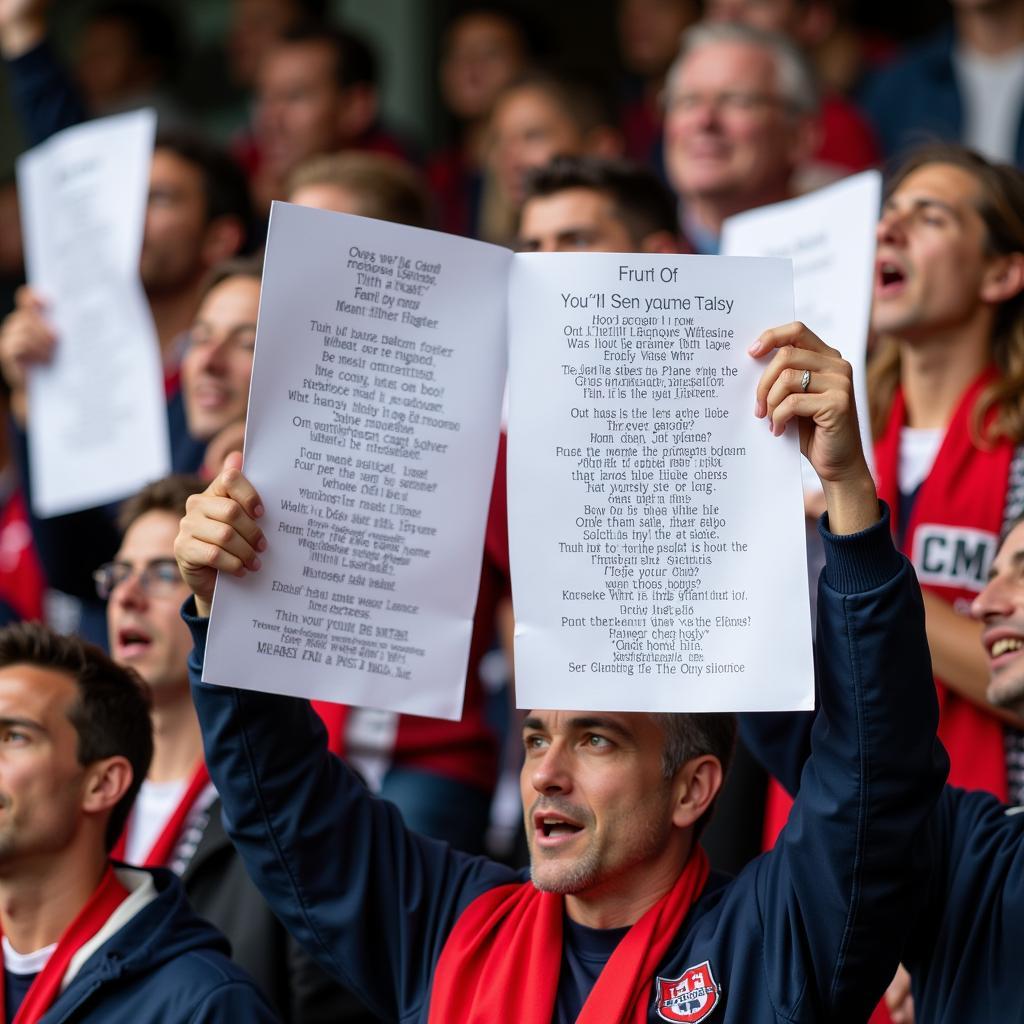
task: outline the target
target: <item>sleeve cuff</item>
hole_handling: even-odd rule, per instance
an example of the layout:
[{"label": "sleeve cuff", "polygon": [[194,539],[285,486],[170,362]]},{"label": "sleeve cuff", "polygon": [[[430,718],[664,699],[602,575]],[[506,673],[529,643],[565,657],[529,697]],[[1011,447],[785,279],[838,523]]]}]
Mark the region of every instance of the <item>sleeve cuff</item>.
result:
[{"label": "sleeve cuff", "polygon": [[864,593],[882,586],[891,580],[900,572],[904,560],[894,546],[891,535],[889,507],[880,500],[881,518],[877,523],[858,533],[846,535],[835,535],[829,531],[827,513],[819,520],[819,532],[823,540],[825,555],[825,581],[836,592],[842,594]]}]

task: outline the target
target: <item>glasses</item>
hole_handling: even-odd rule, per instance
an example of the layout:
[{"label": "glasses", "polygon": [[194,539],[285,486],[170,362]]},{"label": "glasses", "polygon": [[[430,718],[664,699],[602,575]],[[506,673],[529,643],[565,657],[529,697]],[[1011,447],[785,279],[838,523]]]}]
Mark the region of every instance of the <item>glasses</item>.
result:
[{"label": "glasses", "polygon": [[139,584],[144,594],[150,597],[175,597],[183,582],[175,559],[154,559],[138,570],[131,564],[124,562],[110,562],[102,565],[92,573],[98,597],[107,600],[115,588],[137,575]]},{"label": "glasses", "polygon": [[787,105],[779,98],[763,93],[736,90],[738,91],[726,91],[714,94],[688,93],[680,93],[670,97],[668,105],[670,110],[678,112],[691,112],[709,105],[718,111],[728,113],[753,111],[761,108]]}]

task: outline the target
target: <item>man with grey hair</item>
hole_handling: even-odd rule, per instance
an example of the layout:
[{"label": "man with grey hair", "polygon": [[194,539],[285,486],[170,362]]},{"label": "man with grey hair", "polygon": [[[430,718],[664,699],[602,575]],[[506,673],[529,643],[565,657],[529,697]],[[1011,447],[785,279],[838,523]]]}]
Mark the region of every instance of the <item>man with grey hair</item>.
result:
[{"label": "man with grey hair", "polygon": [[684,35],[681,51],[668,76],[666,89],[665,156],[670,182],[680,198],[682,229],[696,253],[717,254],[722,223],[730,215],[792,197],[796,173],[813,155],[819,138],[819,97],[812,70],[798,48],[785,37],[740,24],[699,24]]}]

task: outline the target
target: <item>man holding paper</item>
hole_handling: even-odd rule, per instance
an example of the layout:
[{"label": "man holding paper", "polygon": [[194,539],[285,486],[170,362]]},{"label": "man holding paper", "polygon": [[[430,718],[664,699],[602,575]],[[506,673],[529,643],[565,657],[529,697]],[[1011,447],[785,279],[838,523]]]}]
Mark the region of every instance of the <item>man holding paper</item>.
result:
[{"label": "man holding paper", "polygon": [[524,725],[526,756],[521,782],[534,883],[501,865],[456,853],[404,830],[394,807],[370,797],[343,765],[325,753],[323,732],[305,702],[199,683],[216,572],[256,573],[268,544],[258,524],[264,506],[233,455],[205,493],[191,500],[175,546],[180,568],[196,599],[184,607],[196,643],[190,666],[210,771],[224,802],[226,821],[253,877],[289,928],[325,965],[386,1017],[411,1021],[484,1021],[496,1013],[515,1021],[702,1021],[718,1009],[714,1021],[863,1021],[892,974],[906,930],[915,870],[914,839],[941,789],[947,764],[934,736],[936,715],[919,595],[909,565],[894,550],[860,449],[848,364],[800,324],[765,332],[750,349],[752,357],[772,357],[757,388],[755,411],[777,434],[798,417],[805,452],[821,477],[828,502],[827,561],[819,607],[821,713],[812,761],[784,840],[732,880],[710,875],[696,838],[717,796],[731,743],[731,720],[722,716],[533,711]]}]

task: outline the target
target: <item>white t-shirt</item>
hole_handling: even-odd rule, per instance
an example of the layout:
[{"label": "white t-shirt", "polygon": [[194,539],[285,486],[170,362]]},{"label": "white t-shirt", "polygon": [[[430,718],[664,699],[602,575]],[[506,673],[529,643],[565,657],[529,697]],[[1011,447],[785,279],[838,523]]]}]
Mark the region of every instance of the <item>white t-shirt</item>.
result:
[{"label": "white t-shirt", "polygon": [[157,783],[147,780],[143,782],[138,795],[130,818],[124,859],[130,864],[142,864],[184,796],[188,786],[188,779]]},{"label": "white t-shirt", "polygon": [[17,952],[10,944],[6,936],[1,939],[4,969],[12,974],[23,975],[37,974],[43,970],[57,948],[57,942],[35,951],[23,954]]},{"label": "white t-shirt", "polygon": [[1024,48],[1018,48],[998,56],[981,55],[962,48],[954,54],[954,65],[962,97],[963,122],[962,141],[969,147],[977,150],[990,159],[1006,163],[1014,163],[1024,95]]},{"label": "white t-shirt", "polygon": [[903,427],[900,432],[899,455],[899,475],[898,486],[901,494],[912,494],[926,478],[930,472],[942,443],[945,431],[941,428],[917,428]]}]

